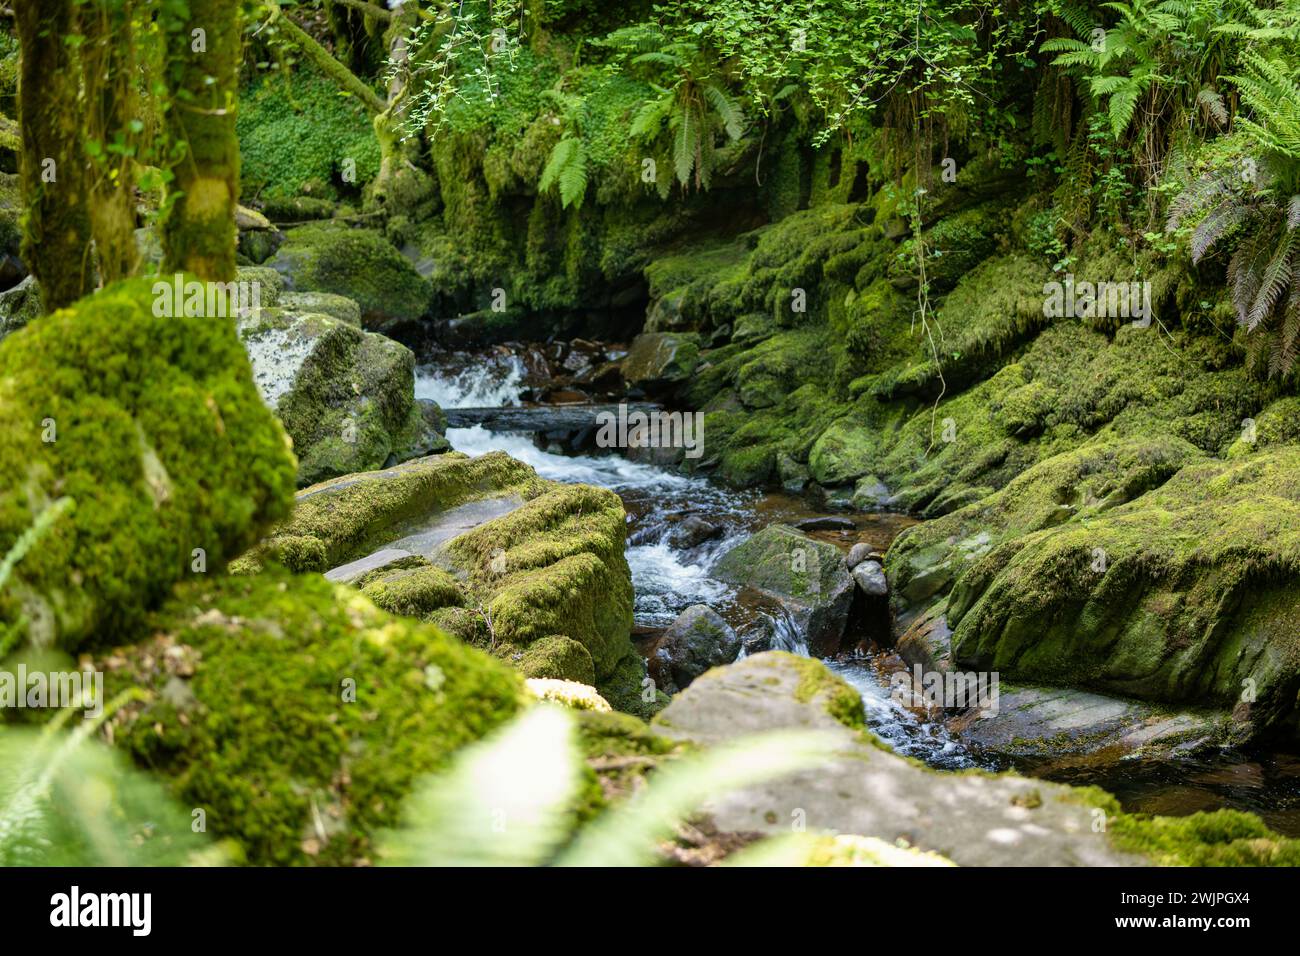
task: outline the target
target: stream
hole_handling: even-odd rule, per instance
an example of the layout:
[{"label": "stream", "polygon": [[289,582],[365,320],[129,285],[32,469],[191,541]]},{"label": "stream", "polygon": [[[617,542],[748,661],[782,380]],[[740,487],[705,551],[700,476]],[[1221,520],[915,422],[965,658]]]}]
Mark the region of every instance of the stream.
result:
[{"label": "stream", "polygon": [[[710,570],[716,558],[765,525],[826,515],[800,497],[777,492],[739,491],[617,454],[575,454],[556,447],[541,448],[544,440],[527,434],[497,433],[479,426],[447,430],[453,449],[472,455],[502,450],[552,480],[603,486],[619,494],[629,515],[627,557],[634,589],[634,638],[667,627],[686,607],[705,603],[724,617],[738,633],[764,611],[748,606],[735,587],[711,577]],[[1099,785],[1117,796],[1126,810],[1177,815],[1228,807],[1256,812],[1278,832],[1300,836],[1300,754],[1231,752],[1173,763],[1130,759],[1095,767],[1063,769],[1044,764],[999,762],[970,750],[940,722],[928,722],[890,697],[888,674],[900,664],[890,651],[864,634],[869,651],[824,661],[862,695],[869,728],[896,750],[938,769],[1009,769],[1066,783]],[[519,405],[538,393],[538,366],[515,350],[498,347],[489,351],[435,355],[416,372],[416,398],[436,400],[443,408],[481,408]],[[855,531],[816,531],[811,535],[846,549],[861,540],[882,551],[914,518],[885,513],[840,515],[852,519]],[[673,534],[681,521],[694,515],[722,529],[704,543],[683,547]],[[807,655],[803,636],[790,623],[776,620],[774,647]]]}]

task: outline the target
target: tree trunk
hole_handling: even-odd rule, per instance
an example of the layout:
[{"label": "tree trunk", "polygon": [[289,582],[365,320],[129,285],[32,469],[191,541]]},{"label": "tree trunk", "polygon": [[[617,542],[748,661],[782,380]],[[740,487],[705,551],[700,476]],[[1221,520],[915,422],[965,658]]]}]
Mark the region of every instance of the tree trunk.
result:
[{"label": "tree trunk", "polygon": [[15,18],[20,44],[19,115],[23,144],[20,154],[20,180],[26,215],[24,223],[23,258],[40,287],[45,308],[51,311],[68,305],[94,289],[94,272],[91,256],[91,227],[87,206],[88,180],[80,126],[79,77],[72,46],[64,42],[75,26],[72,0],[26,0],[15,5]]},{"label": "tree trunk", "polygon": [[96,161],[92,164],[89,183],[91,225],[100,277],[105,284],[134,274],[139,259],[135,239],[134,160],[128,155],[115,155],[102,148],[117,141],[132,145],[137,138],[129,129],[129,123],[138,115],[136,88],[136,53],[132,0],[120,0],[116,3],[90,2],[81,7],[81,32],[84,38],[80,51],[86,104],[85,125],[87,138],[101,145]]},{"label": "tree trunk", "polygon": [[189,0],[189,15],[165,31],[167,78],[172,96],[166,123],[169,140],[179,155],[170,168],[173,175],[163,227],[164,273],[187,270],[208,281],[232,281],[235,275],[236,221],[239,175],[239,150],[235,127],[237,82],[241,51],[240,6],[230,0]]}]

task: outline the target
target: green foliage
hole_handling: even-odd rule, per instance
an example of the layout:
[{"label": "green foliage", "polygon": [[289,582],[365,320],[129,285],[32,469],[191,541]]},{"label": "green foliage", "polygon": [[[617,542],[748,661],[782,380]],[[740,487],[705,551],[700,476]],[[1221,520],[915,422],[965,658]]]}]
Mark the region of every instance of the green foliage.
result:
[{"label": "green foliage", "polygon": [[581,207],[587,189],[588,179],[587,167],[588,163],[586,147],[582,135],[581,117],[583,102],[580,97],[550,89],[544,96],[558,108],[563,129],[563,136],[552,149],[538,185],[539,192],[547,192],[558,186],[562,207]]},{"label": "green foliage", "polygon": [[584,827],[576,827],[581,763],[575,718],[566,710],[539,704],[491,738],[460,751],[446,773],[428,779],[406,803],[405,826],[381,840],[381,859],[388,865],[463,866],[645,866],[660,862],[655,846],[708,797],[808,768],[831,756],[828,741],[811,733],[774,733],[714,748],[697,757],[685,758],[656,773],[645,790],[621,806],[608,810]]},{"label": "green foliage", "polygon": [[104,745],[90,739],[101,723],[133,695],[129,692],[106,705],[104,715],[69,732],[60,729],[72,711],[65,712],[40,731],[0,726],[0,866],[171,866],[222,863],[226,851],[213,846],[192,830],[190,815],[175,804],[163,788]]},{"label": "green foliage", "polygon": [[[240,139],[242,192],[246,196],[285,199],[304,193],[329,199],[356,192],[379,172],[380,151],[366,111],[355,99],[342,94],[334,84],[305,70],[265,78],[243,94],[236,128]],[[341,175],[351,168],[348,161],[355,164],[356,183],[345,183]]]}]

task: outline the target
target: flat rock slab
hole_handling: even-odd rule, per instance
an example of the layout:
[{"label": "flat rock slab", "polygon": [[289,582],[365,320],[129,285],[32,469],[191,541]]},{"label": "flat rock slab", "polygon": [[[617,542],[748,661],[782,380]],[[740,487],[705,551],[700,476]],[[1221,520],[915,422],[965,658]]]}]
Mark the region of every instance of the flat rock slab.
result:
[{"label": "flat rock slab", "polygon": [[965,742],[987,752],[1010,756],[1087,757],[1107,756],[1116,759],[1139,750],[1146,756],[1177,756],[1217,743],[1223,735],[1223,720],[1220,715],[1177,712],[1142,702],[1069,688],[1001,685],[996,715],[980,718],[971,713],[950,720],[949,728]]},{"label": "flat rock slab", "polygon": [[398,562],[413,557],[412,552],[400,549],[385,548],[366,556],[327,571],[323,576],[328,580],[340,583],[352,583],[368,572],[378,570]]},{"label": "flat rock slab", "polygon": [[702,675],[654,720],[656,732],[707,746],[762,731],[800,728],[815,729],[839,736],[838,758],[815,769],[710,799],[702,810],[722,832],[787,833],[800,815],[811,830],[876,837],[891,844],[901,838],[917,848],[934,851],[961,865],[1028,866],[1143,865],[1145,859],[1115,850],[1105,833],[1093,832],[1093,808],[1072,796],[1072,788],[1009,774],[994,775],[980,772],[944,773],[913,764],[839,722],[825,707],[831,690],[806,693],[807,661],[777,651],[755,655]]},{"label": "flat rock slab", "polygon": [[506,495],[467,502],[439,513],[419,524],[405,529],[407,534],[389,543],[388,549],[398,549],[428,557],[433,555],[445,542],[484,523],[512,512],[524,504],[523,498],[517,495]]}]

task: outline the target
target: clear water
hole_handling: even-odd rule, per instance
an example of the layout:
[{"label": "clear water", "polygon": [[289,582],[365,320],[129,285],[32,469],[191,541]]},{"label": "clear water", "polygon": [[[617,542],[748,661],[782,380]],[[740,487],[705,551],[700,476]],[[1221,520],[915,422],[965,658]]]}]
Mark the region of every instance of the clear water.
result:
[{"label": "clear water", "polygon": [[[481,427],[448,431],[453,448],[475,456],[498,449],[532,466],[541,475],[552,480],[606,486],[620,495],[628,512],[628,558],[635,592],[635,616],[638,626],[666,627],[686,606],[708,604],[733,623],[768,615],[778,648],[807,655],[806,641],[793,620],[771,609],[740,606],[735,589],[709,575],[716,557],[754,531],[775,521],[791,521],[817,513],[801,500],[782,495],[731,491],[704,479],[684,476],[615,455],[558,455],[539,449],[530,435],[494,434]],[[1090,769],[1065,769],[1044,763],[1016,765],[1024,773],[1070,783],[1099,785],[1115,794],[1128,810],[1178,815],[1225,807],[1254,811],[1278,832],[1300,836],[1300,756],[1273,753],[1245,754],[1226,753],[1209,759],[1158,763],[1126,761]],[[869,727],[896,751],[944,770],[994,765],[968,750],[942,723],[925,721],[893,700],[876,658],[864,656],[825,662],[861,694]],[[481,357],[459,356],[451,372],[444,374],[431,365],[417,368],[416,393],[449,408],[519,405],[526,375],[522,361],[498,350]],[[675,522],[694,514],[722,527],[721,535],[691,550],[674,547],[670,540]],[[883,549],[909,519],[886,515],[853,516],[857,527],[854,537]],[[833,533],[814,536],[834,541]]]}]

